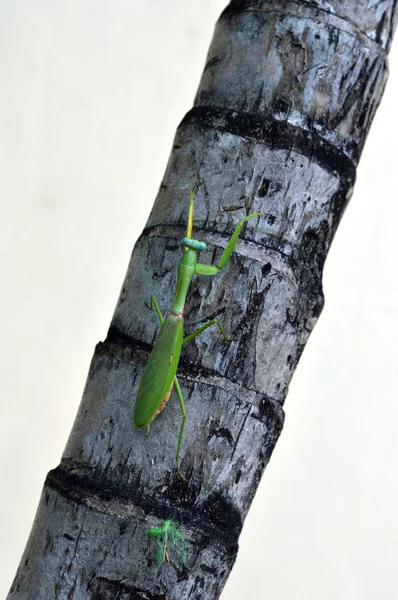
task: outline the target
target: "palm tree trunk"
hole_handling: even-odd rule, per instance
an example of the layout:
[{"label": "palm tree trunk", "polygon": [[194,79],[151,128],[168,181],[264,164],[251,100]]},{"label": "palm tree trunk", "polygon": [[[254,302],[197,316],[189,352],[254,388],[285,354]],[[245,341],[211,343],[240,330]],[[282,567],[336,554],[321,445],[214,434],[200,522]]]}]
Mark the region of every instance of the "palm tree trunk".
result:
[{"label": "palm tree trunk", "polygon": [[[32,531],[8,599],[139,599],[217,599],[235,561],[242,524],[283,425],[283,404],[294,369],[323,306],[322,273],[325,258],[354,184],[356,167],[387,78],[387,57],[398,8],[393,0],[376,4],[368,0],[332,1],[232,0],[218,22],[194,106],[178,128],[171,155],[150,219],[134,250],[106,341],[96,347],[80,408],[60,465],[48,474]],[[195,233],[210,249],[200,260],[215,264],[237,221],[250,212],[264,210],[268,213],[256,224],[248,223],[230,263],[216,278],[198,277],[192,284],[185,313],[187,333],[215,316],[239,340],[231,345],[210,329],[183,351],[178,374],[189,412],[181,452],[184,482],[175,473],[174,460],[180,417],[176,398],[153,423],[148,437],[132,427],[133,406],[142,371],[159,327],[154,315],[143,306],[154,292],[164,312],[172,302],[186,218],[191,171],[195,171]],[[173,518],[186,539],[187,547],[184,560],[170,554],[170,562],[156,569],[147,529]]]}]

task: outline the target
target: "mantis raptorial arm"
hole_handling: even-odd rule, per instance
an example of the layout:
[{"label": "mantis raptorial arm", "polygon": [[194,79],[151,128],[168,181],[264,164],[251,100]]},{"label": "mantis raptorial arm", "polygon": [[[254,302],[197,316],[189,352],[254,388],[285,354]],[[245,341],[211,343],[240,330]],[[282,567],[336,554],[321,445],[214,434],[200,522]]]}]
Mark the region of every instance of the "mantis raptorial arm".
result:
[{"label": "mantis raptorial arm", "polygon": [[230,258],[234,250],[236,245],[242,228],[244,223],[256,217],[260,216],[261,212],[258,212],[241,219],[237,224],[235,229],[226,247],[223,252],[221,257],[218,263],[218,265],[214,266],[197,263],[196,268],[196,273],[203,275],[215,275],[223,268]]}]

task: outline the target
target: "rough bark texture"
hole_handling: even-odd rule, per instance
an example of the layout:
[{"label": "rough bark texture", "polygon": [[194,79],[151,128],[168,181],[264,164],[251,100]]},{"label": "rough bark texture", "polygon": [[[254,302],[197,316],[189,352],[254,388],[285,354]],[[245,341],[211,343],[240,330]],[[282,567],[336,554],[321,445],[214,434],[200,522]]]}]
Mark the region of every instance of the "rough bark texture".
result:
[{"label": "rough bark texture", "polygon": [[[347,0],[319,1],[233,0],[219,20],[195,103],[180,125],[169,162],[152,214],[135,248],[107,339],[96,348],[81,405],[60,466],[48,474],[33,529],[8,599],[71,600],[217,598],[234,563],[241,527],[283,424],[283,404],[292,374],[323,306],[322,269],[332,238],[353,188],[356,166],[386,81],[387,57],[397,13],[396,1]],[[175,475],[174,460],[180,417],[175,397],[152,425],[148,436],[132,427],[133,405],[142,371],[159,327],[156,317],[143,306],[154,291],[164,311],[171,305],[185,225],[190,174],[196,173],[195,236],[209,244],[200,261],[214,264],[239,218],[256,210],[268,210],[266,216],[246,226],[230,263],[218,277],[194,279],[186,310],[186,332],[217,316],[239,340],[229,345],[211,328],[183,350],[179,374],[188,414],[181,455],[185,483]],[[146,530],[169,517],[179,523],[188,545],[185,567],[175,559],[156,570]]]}]

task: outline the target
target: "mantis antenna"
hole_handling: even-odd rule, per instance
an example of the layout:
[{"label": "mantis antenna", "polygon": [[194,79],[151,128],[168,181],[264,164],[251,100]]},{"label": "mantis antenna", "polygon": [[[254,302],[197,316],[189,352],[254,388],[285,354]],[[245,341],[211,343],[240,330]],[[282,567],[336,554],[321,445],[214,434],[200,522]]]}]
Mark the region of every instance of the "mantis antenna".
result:
[{"label": "mantis antenna", "polygon": [[[192,176],[189,197],[189,204],[187,224],[186,233],[186,237],[188,238],[192,238],[193,225],[194,213],[194,198],[193,181],[193,177],[195,176]],[[184,247],[185,251],[187,251],[189,247]]]}]

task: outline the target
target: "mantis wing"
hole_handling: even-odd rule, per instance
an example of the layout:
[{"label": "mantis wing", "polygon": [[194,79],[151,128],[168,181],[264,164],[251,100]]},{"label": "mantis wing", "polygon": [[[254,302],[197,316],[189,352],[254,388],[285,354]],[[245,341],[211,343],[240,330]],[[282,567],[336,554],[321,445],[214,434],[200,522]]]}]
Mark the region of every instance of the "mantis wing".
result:
[{"label": "mantis wing", "polygon": [[134,420],[135,427],[145,427],[149,425],[156,415],[158,409],[170,388],[172,387],[178,364],[180,355],[183,337],[183,321],[181,317],[176,318],[172,315],[168,315],[155,341],[154,346],[147,363],[140,384],[135,405]]}]

